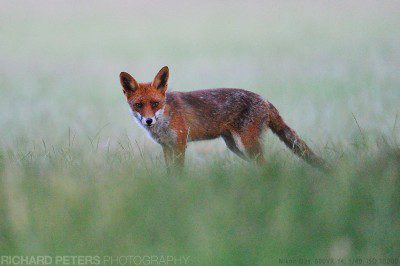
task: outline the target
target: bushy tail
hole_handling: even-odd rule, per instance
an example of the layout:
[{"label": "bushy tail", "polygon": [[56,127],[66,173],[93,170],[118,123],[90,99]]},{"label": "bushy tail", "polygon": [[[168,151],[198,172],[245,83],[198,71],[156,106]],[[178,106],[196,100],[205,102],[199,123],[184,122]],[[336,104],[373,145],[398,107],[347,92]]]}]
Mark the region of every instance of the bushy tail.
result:
[{"label": "bushy tail", "polygon": [[289,148],[298,156],[303,159],[311,165],[319,168],[323,170],[328,171],[330,168],[326,162],[321,158],[316,155],[307,145],[296,133],[293,129],[288,126],[283,120],[278,111],[271,103],[270,105],[270,118],[269,127],[286,145]]}]

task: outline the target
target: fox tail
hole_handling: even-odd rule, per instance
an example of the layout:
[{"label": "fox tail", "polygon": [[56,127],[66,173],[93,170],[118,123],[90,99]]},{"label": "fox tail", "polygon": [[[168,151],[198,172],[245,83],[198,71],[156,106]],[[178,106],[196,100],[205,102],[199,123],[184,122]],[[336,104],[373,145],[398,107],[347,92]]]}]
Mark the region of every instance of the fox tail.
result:
[{"label": "fox tail", "polygon": [[329,171],[330,167],[324,160],[316,155],[308,146],[297,134],[295,131],[286,124],[280,115],[277,109],[271,104],[270,105],[271,114],[269,124],[269,128],[271,128],[272,132],[278,136],[280,140],[284,142],[287,147],[292,150],[294,154],[301,158],[311,165],[319,168],[325,171]]}]

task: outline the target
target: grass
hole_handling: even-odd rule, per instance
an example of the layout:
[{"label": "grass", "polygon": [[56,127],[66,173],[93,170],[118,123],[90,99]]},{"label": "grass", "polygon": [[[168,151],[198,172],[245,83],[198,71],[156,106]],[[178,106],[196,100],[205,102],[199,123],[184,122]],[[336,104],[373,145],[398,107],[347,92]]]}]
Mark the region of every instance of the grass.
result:
[{"label": "grass", "polygon": [[[303,259],[319,265],[326,259],[343,259],[343,264],[365,263],[388,264],[398,263],[400,244],[400,176],[399,91],[400,34],[399,5],[393,2],[351,1],[320,4],[313,1],[301,4],[269,1],[227,5],[211,1],[186,4],[178,3],[116,2],[112,4],[100,1],[93,5],[43,1],[19,4],[3,0],[0,7],[0,144],[0,255],[97,255],[101,256],[152,255],[190,256],[190,264],[205,265],[237,264],[242,265],[276,264]],[[149,140],[134,124],[128,112],[118,81],[119,71],[129,71],[140,81],[151,80],[162,65],[169,65],[171,72],[170,88],[184,91],[209,87],[243,87],[259,93],[275,105],[285,119],[315,151],[334,165],[334,172],[325,174],[308,166],[296,158],[270,133],[265,140],[267,163],[263,168],[245,163],[228,152],[221,140],[190,144],[185,172],[168,174],[165,170],[160,147]]]},{"label": "grass", "polygon": [[0,248],[4,254],[71,254],[115,256],[122,255],[189,255],[193,264],[276,264],[282,258],[363,258],[372,257],[383,259],[398,257],[400,231],[399,214],[400,201],[399,192],[400,154],[398,149],[386,148],[377,153],[369,153],[367,149],[344,155],[331,174],[324,174],[303,164],[296,163],[280,156],[271,156],[268,164],[260,168],[221,158],[206,162],[207,167],[191,163],[182,175],[166,174],[160,161],[148,162],[148,169],[142,166],[142,159],[135,157],[128,150],[114,154],[95,150],[90,158],[82,158],[79,147],[69,150],[66,146],[65,151],[38,151],[22,157],[2,153],[1,197],[6,200],[8,207],[1,210],[3,219],[1,225],[2,239]]}]

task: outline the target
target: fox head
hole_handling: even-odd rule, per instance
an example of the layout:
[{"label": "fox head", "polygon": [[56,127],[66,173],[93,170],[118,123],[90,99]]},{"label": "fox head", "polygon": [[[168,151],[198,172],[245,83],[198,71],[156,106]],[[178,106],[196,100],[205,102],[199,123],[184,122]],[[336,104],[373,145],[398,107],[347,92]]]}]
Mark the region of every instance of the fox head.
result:
[{"label": "fox head", "polygon": [[163,114],[165,103],[165,96],[168,85],[169,71],[168,67],[164,66],[157,74],[151,83],[139,83],[129,74],[125,72],[120,72],[120,80],[123,90],[133,114],[138,120],[140,124],[149,127],[153,126]]}]

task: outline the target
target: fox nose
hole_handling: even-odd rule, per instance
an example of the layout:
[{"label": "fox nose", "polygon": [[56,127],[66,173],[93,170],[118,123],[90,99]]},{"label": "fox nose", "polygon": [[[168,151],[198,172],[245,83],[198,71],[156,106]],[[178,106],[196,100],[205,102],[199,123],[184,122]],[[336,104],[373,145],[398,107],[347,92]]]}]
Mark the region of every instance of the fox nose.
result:
[{"label": "fox nose", "polygon": [[151,118],[147,118],[149,119],[145,119],[147,120],[145,121],[148,126],[150,126],[152,124],[153,120]]}]

